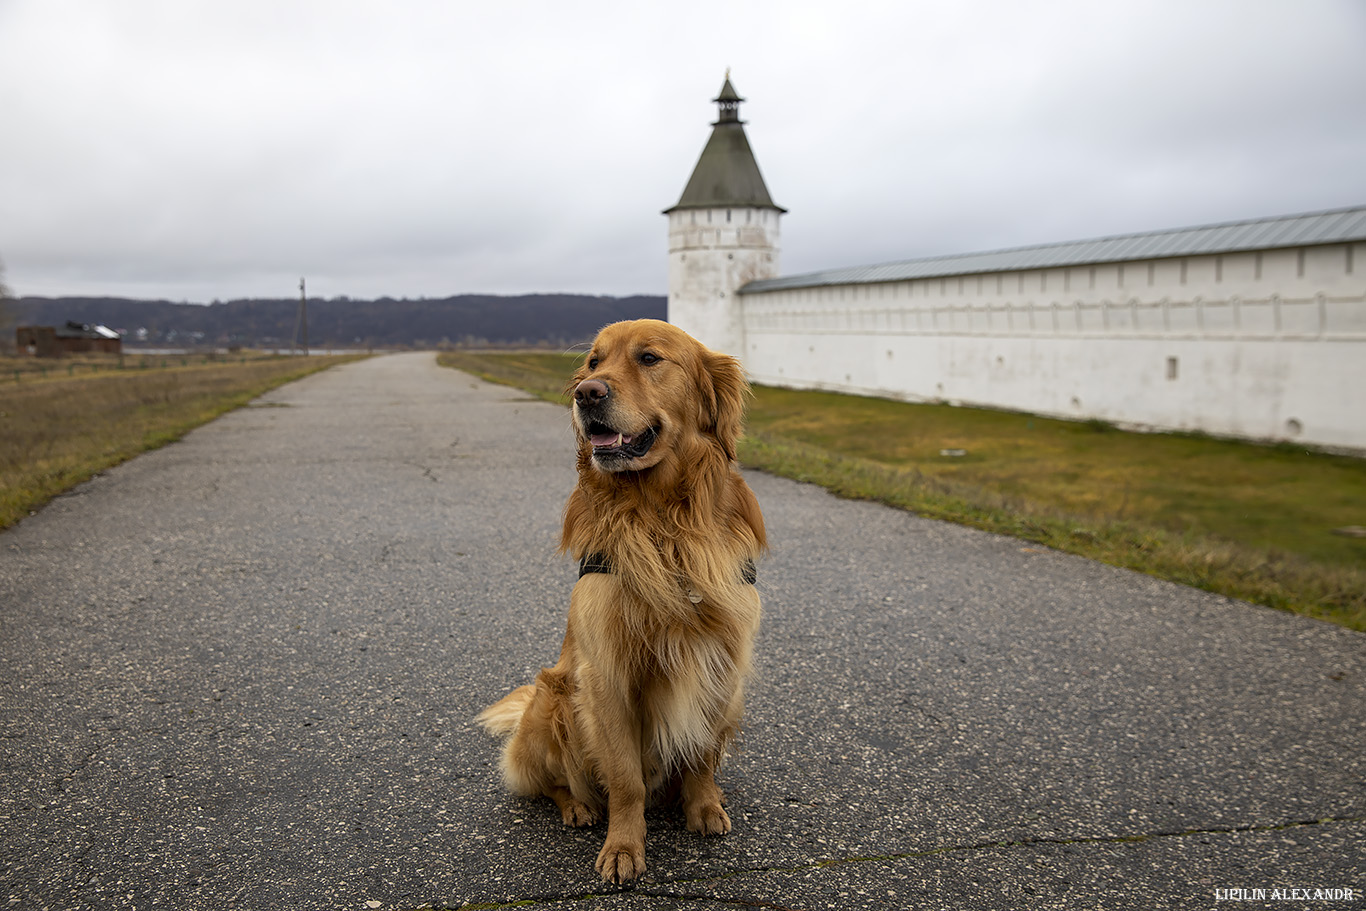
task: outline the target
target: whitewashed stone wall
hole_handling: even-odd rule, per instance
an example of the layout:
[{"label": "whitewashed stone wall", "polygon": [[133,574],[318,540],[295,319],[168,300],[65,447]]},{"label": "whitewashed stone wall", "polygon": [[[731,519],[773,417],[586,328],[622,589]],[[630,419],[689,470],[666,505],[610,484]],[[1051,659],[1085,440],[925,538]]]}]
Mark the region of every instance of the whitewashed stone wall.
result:
[{"label": "whitewashed stone wall", "polygon": [[779,265],[779,212],[773,208],[739,207],[677,210],[669,213],[669,265],[668,320],[715,350],[739,354],[744,348],[744,330],[736,292],[741,286],[755,279],[777,277]]},{"label": "whitewashed stone wall", "polygon": [[991,407],[1076,419],[1100,419],[1131,427],[1182,430],[1366,451],[1366,244],[1357,243],[913,280],[776,290],[739,295],[744,361],[755,383]]}]

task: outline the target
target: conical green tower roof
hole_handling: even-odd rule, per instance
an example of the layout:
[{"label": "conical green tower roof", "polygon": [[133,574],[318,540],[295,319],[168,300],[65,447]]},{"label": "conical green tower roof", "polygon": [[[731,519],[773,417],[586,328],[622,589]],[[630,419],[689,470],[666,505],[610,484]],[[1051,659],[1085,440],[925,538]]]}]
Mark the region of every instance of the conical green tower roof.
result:
[{"label": "conical green tower roof", "polygon": [[738,106],[744,99],[738,95],[727,75],[718,97],[712,100],[718,103],[719,115],[710,137],[678,202],[664,213],[682,209],[750,206],[786,211],[772,202],[738,115]]}]

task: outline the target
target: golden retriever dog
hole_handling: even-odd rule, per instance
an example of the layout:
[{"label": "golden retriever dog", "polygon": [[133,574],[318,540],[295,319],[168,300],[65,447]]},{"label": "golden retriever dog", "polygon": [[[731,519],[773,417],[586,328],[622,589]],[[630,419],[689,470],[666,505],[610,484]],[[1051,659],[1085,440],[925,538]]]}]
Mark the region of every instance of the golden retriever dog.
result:
[{"label": "golden retriever dog", "polygon": [[578,479],[565,508],[560,548],[580,561],[580,576],[571,593],[566,630],[558,662],[481,713],[476,720],[492,733],[507,737],[500,764],[504,783],[518,795],[551,797],[568,826],[589,826],[606,816],[608,831],[595,865],[604,880],[618,884],[636,879],[645,869],[646,803],[680,803],[689,829],[705,835],[722,835],[732,828],[715,775],[740,724],[744,689],[761,612],[753,568],[766,543],[762,512],[734,463],[748,385],[736,359],[710,350],[670,323],[640,319],[606,326],[571,381]]}]

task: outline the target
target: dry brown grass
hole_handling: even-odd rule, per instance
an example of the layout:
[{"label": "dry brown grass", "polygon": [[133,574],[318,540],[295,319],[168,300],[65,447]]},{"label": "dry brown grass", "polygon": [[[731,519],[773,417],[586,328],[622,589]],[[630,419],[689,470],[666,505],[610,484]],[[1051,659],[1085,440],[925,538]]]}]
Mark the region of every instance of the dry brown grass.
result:
[{"label": "dry brown grass", "polygon": [[344,356],[298,358],[261,356],[237,357],[226,362],[207,360],[202,356],[141,360],[125,356],[124,370],[112,358],[48,361],[47,375],[24,373],[17,382],[12,372],[0,372],[0,529],[9,527],[54,497],[106,469],[140,453],[178,439],[188,431],[283,384],[356,357]]},{"label": "dry brown grass", "polygon": [[196,366],[243,364],[249,361],[275,359],[278,355],[258,350],[242,350],[229,353],[215,351],[189,352],[176,354],[144,353],[131,349],[121,354],[91,353],[69,354],[57,359],[0,354],[0,394],[4,393],[8,384],[16,382],[25,383],[43,380],[60,380],[116,372]]}]

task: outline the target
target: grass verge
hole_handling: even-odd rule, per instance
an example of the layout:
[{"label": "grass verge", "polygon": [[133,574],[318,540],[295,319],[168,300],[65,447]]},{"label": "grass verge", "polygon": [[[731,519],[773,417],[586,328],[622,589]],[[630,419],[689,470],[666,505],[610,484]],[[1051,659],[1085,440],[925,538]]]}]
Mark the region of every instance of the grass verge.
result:
[{"label": "grass verge", "polygon": [[[173,358],[119,368],[115,360],[80,365],[76,370],[58,360],[47,374],[33,373],[0,384],[0,529],[9,527],[56,496],[100,472],[138,454],[180,439],[186,432],[285,383],[360,356],[283,357],[246,355],[227,362]],[[0,363],[0,378],[9,374]]]},{"label": "grass verge", "polygon": [[[745,466],[820,485],[840,496],[877,501],[920,514],[1011,536],[1229,596],[1311,616],[1366,632],[1366,539],[1339,533],[1366,524],[1366,460],[1307,451],[1289,446],[1262,446],[1194,435],[1128,433],[1099,422],[1066,422],[1013,413],[757,387],[740,453]],[[452,353],[442,355],[440,363],[568,405],[562,389],[579,356],[547,353]]]}]

